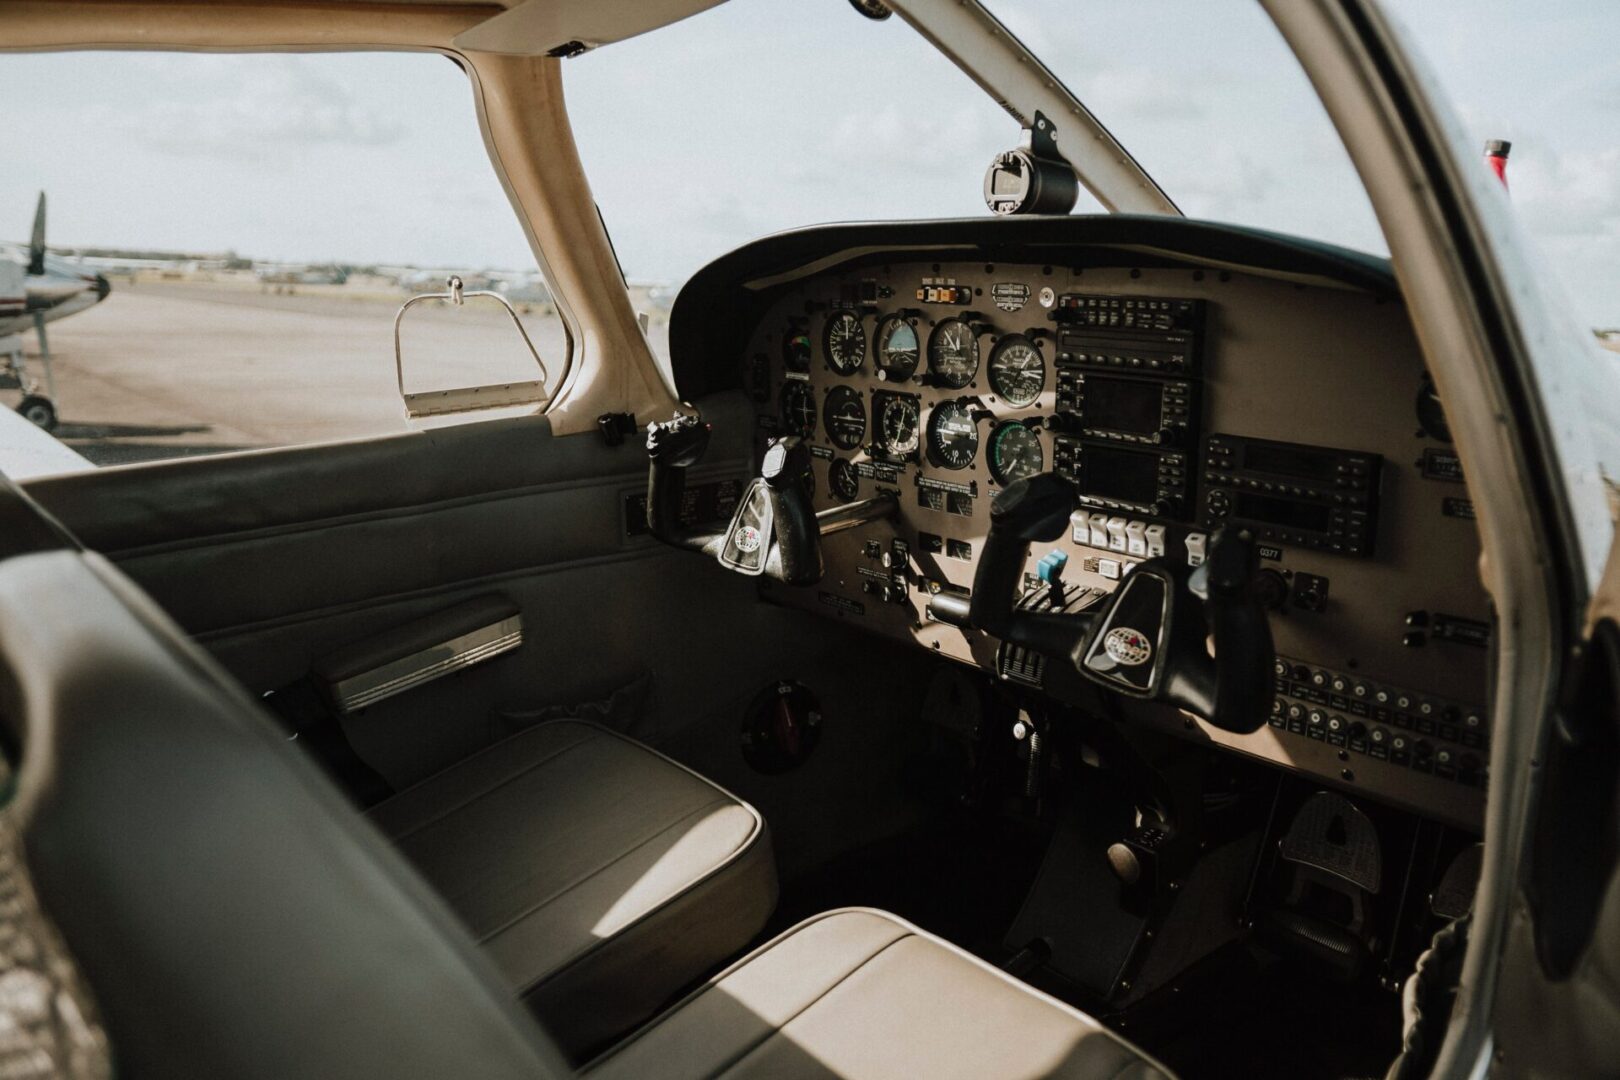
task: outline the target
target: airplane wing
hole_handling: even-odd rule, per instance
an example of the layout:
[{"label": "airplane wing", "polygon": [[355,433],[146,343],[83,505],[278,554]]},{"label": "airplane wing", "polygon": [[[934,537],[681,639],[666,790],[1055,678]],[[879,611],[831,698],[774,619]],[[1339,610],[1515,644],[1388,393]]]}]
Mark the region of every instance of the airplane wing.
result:
[{"label": "airplane wing", "polygon": [[11,409],[0,405],[0,472],[13,480],[19,481],[39,476],[81,471],[94,467],[91,462]]}]

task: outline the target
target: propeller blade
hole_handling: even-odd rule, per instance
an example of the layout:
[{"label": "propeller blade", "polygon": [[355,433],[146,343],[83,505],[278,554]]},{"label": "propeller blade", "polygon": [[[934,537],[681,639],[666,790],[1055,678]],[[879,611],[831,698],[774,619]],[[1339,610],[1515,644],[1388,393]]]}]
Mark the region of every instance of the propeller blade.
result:
[{"label": "propeller blade", "polygon": [[41,190],[34,220],[30,246],[28,274],[37,276],[45,274],[45,232],[46,198],[45,193]]}]

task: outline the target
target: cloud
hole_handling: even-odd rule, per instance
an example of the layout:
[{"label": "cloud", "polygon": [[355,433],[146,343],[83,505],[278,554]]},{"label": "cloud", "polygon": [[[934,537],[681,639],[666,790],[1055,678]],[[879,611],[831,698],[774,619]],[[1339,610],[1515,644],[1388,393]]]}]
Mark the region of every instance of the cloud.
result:
[{"label": "cloud", "polygon": [[1550,236],[1592,238],[1599,236],[1620,237],[1620,147],[1613,146],[1556,153],[1546,146],[1536,147],[1537,153],[1525,154],[1522,147],[1509,164],[1510,189],[1522,215],[1534,231]]},{"label": "cloud", "polygon": [[129,103],[94,105],[89,120],[98,126],[120,130],[166,153],[181,156],[266,160],[292,147],[325,144],[373,147],[394,145],[407,134],[398,117],[404,109],[386,111],[359,101],[342,83],[328,76],[302,57],[262,58],[259,63],[238,64],[232,69],[186,66],[184,92],[132,108]]}]

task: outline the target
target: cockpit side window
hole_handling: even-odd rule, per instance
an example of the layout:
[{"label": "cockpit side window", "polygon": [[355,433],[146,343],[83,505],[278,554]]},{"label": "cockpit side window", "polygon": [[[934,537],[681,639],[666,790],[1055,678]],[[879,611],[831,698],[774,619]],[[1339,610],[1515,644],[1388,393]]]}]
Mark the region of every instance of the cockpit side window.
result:
[{"label": "cockpit side window", "polygon": [[[20,358],[0,348],[0,404],[14,408],[30,398],[49,401],[52,434],[97,466],[407,431],[395,370],[394,317],[404,300],[459,276],[467,293],[485,289],[510,303],[552,378],[567,369],[568,335],[483,143],[468,76],[437,53],[243,53],[61,52],[0,57],[0,99],[17,105],[8,116],[9,163],[0,175],[0,262],[29,262],[30,223],[43,222],[45,275],[29,275],[27,310],[11,321],[0,295],[0,337],[20,343]],[[507,313],[489,299],[457,308],[445,302],[415,306],[400,327],[406,391],[531,382],[542,375]],[[439,424],[502,414],[476,411],[427,421]]]}]

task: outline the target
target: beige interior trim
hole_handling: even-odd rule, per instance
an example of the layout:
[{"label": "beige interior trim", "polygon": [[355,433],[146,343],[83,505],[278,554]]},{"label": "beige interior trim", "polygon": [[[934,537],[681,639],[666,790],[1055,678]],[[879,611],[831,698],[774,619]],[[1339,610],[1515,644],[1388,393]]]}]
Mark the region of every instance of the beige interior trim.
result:
[{"label": "beige interior trim", "polygon": [[660,372],[637,318],[582,165],[567,114],[561,75],[561,59],[469,53],[461,55],[474,79],[480,119],[491,158],[542,261],[542,267],[575,335],[574,356],[560,385],[552,387],[553,403],[547,412],[557,436],[596,430],[596,418],[606,412],[630,412],[640,421],[667,418],[677,405]]},{"label": "beige interior trim", "polygon": [[633,37],[684,19],[718,5],[724,0],[523,0],[513,8],[460,35],[453,44],[460,50],[516,55],[547,55],[554,49],[576,43],[588,49]]},{"label": "beige interior trim", "polygon": [[889,5],[929,43],[952,62],[1022,126],[1030,127],[1038,110],[1052,123],[1059,150],[1071,165],[1080,183],[1110,212],[1180,215],[1180,210],[1144,169],[1053,72],[978,0],[889,0]]},{"label": "beige interior trim", "polygon": [[114,48],[133,49],[226,50],[448,48],[453,37],[504,10],[499,2],[457,3],[319,3],[306,0],[273,0],[265,3],[215,2],[149,2],[145,0],[17,0],[0,5],[0,49],[39,50]]}]

